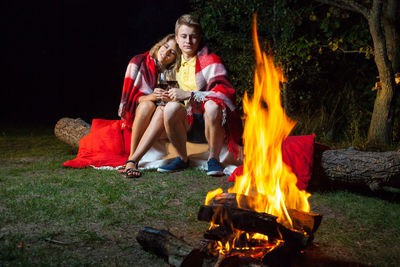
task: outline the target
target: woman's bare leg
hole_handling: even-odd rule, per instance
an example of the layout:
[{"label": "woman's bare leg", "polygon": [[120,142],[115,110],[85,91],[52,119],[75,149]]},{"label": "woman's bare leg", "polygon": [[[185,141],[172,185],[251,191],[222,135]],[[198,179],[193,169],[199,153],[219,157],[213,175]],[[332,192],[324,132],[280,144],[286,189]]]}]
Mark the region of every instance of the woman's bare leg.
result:
[{"label": "woman's bare leg", "polygon": [[222,113],[221,109],[218,104],[210,100],[205,103],[204,107],[205,111],[204,113],[205,129],[205,135],[209,145],[209,159],[214,158],[219,161],[220,152],[223,146],[225,137],[225,133],[224,129],[222,125]]},{"label": "woman's bare leg", "polygon": [[187,112],[184,106],[177,102],[168,102],[164,110],[164,122],[165,130],[170,141],[176,150],[180,158],[185,162],[188,160],[186,147],[187,133],[189,126],[187,119]]},{"label": "woman's bare leg", "polygon": [[156,108],[156,105],[151,101],[144,101],[140,103],[136,109],[134,121],[132,127],[131,142],[130,153],[130,157],[132,156],[136,149],[144,133],[148,127],[151,119]]},{"label": "woman's bare leg", "polygon": [[143,156],[151,147],[157,139],[159,139],[162,134],[165,133],[163,120],[164,112],[164,106],[158,106],[147,128],[141,138],[140,141],[135,150],[129,157],[129,160],[133,160],[138,163]]}]

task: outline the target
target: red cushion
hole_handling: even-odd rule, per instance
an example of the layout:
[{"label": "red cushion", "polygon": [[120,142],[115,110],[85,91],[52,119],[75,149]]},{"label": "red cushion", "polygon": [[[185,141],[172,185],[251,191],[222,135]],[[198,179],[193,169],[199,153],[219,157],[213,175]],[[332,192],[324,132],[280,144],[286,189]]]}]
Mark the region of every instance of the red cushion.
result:
[{"label": "red cushion", "polygon": [[[315,134],[310,135],[296,136],[290,136],[285,139],[282,145],[282,152],[283,162],[293,169],[292,170],[298,178],[297,183],[297,187],[301,190],[305,190],[307,187],[312,174],[314,158],[314,146]],[[235,181],[236,176],[242,175],[243,170],[243,166],[239,166],[232,174],[228,179],[228,181]]]},{"label": "red cushion", "polygon": [[121,130],[121,120],[113,120],[93,119],[90,133],[81,139],[80,142],[78,156],[74,159],[66,162],[62,165],[66,167],[83,168],[92,165],[96,167],[105,166],[109,166],[116,167],[124,164],[129,155],[130,145],[130,140],[131,132],[127,130]]}]

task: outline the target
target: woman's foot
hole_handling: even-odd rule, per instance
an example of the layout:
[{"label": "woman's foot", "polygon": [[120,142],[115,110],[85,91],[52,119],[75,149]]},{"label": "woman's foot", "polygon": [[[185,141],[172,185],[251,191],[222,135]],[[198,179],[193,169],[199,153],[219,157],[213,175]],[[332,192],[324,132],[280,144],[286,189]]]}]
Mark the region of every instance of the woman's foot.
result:
[{"label": "woman's foot", "polygon": [[142,174],[141,173],[138,169],[138,163],[133,160],[127,160],[126,163],[125,171],[124,173],[127,178],[137,178],[141,177]]}]

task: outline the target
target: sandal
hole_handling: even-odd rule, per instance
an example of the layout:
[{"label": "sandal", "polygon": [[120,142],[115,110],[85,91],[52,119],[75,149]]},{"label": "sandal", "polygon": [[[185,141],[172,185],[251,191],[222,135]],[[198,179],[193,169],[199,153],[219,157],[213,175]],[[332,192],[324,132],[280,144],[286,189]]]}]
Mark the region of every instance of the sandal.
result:
[{"label": "sandal", "polygon": [[126,162],[126,166],[129,163],[133,163],[135,166],[135,168],[128,168],[124,173],[127,179],[128,178],[138,178],[142,176],[141,172],[138,169],[138,163],[133,160],[127,160]]}]

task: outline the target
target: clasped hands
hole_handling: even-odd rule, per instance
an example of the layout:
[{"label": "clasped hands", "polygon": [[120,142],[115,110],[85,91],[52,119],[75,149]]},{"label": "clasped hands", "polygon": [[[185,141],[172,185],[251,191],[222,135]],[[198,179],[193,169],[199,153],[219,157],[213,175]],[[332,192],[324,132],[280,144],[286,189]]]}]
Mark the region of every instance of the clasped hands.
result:
[{"label": "clasped hands", "polygon": [[191,94],[191,92],[189,91],[185,91],[179,88],[172,88],[168,90],[166,90],[159,88],[155,88],[153,92],[153,93],[156,98],[156,100],[159,100],[167,102],[174,101],[180,101],[185,100],[190,98]]}]

